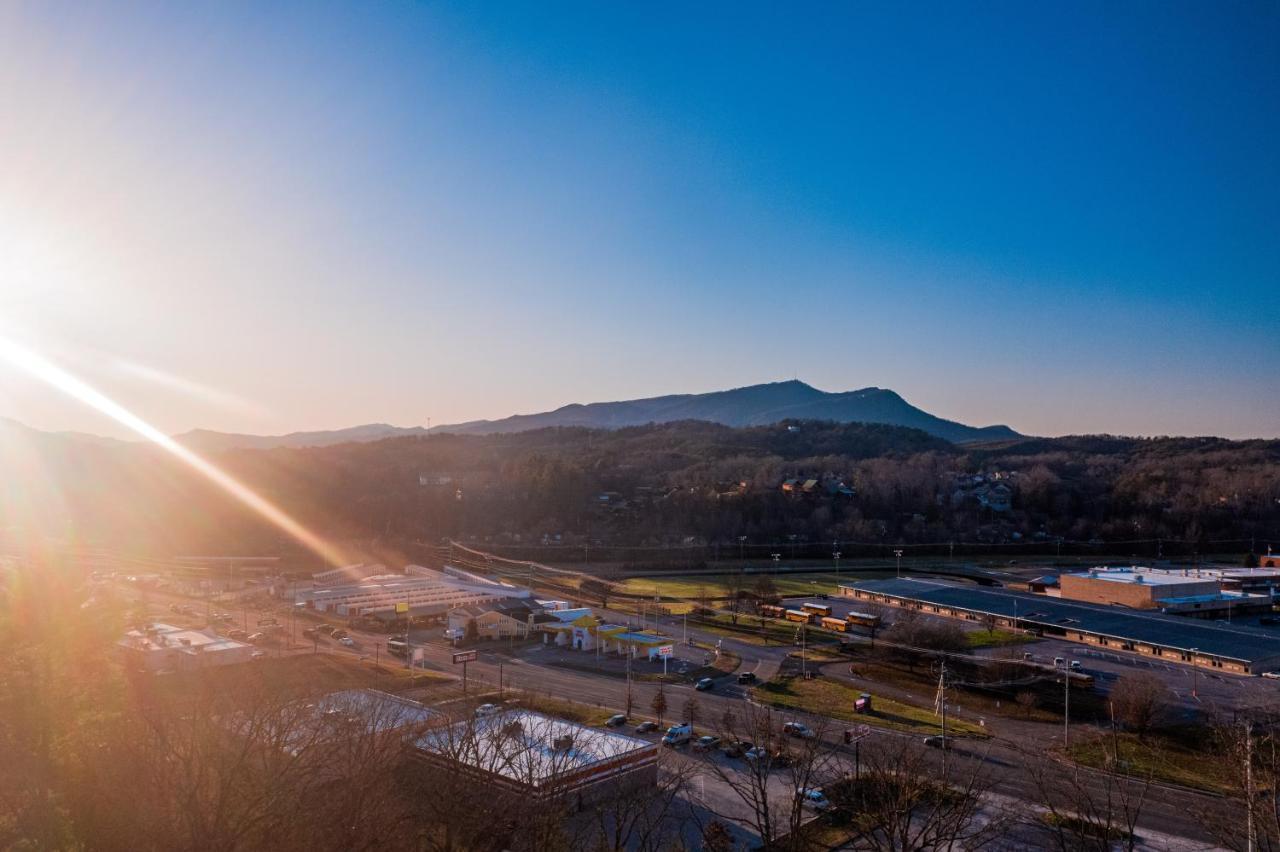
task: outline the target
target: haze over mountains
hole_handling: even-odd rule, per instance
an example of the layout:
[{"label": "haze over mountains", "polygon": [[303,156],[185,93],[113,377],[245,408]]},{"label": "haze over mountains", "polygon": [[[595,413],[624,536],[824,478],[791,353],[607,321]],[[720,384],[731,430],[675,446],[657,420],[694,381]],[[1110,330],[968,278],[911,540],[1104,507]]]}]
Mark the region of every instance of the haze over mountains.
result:
[{"label": "haze over mountains", "polygon": [[[976,427],[938,417],[913,406],[892,390],[872,387],[846,392],[825,392],[800,381],[793,380],[698,394],[680,394],[633,400],[567,405],[552,411],[434,427],[431,432],[475,435],[517,432],[550,427],[578,427],[610,429],[687,420],[705,421],[736,427],[769,425],[785,420],[817,420],[844,423],[862,422],[915,428],[957,444],[1004,440],[1023,437],[1006,425]],[[218,452],[231,449],[258,449],[316,447],[353,442],[361,443],[428,432],[424,427],[398,427],[387,424],[368,424],[336,430],[306,431],[267,436],[196,429],[173,436],[183,444],[201,452]],[[57,433],[75,441],[118,443],[113,440],[75,433]]]}]

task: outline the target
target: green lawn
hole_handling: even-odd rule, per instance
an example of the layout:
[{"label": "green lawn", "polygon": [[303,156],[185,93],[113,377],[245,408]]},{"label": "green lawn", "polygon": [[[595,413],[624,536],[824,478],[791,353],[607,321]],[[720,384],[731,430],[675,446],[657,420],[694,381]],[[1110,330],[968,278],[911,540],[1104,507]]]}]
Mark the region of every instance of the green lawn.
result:
[{"label": "green lawn", "polygon": [[988,631],[984,629],[966,633],[966,639],[970,649],[1016,645],[1038,641],[1038,637],[1031,635],[1003,630]]},{"label": "green lawn", "polygon": [[[755,692],[757,700],[774,706],[802,710],[838,719],[864,723],[872,726],[928,735],[941,733],[941,720],[929,709],[917,707],[879,696],[873,698],[874,713],[860,714],[854,712],[853,706],[861,691],[845,684],[821,678],[807,680],[791,677],[781,677],[758,686]],[[965,722],[948,719],[948,734],[986,737],[986,732],[978,726]]]},{"label": "green lawn", "polygon": [[[1149,736],[1147,742],[1140,742],[1135,734],[1121,733],[1114,737],[1110,734],[1084,735],[1067,750],[1069,758],[1083,765],[1094,768],[1111,770],[1139,777],[1151,777],[1153,781],[1175,784],[1216,793],[1228,792],[1232,781],[1218,762],[1202,751],[1158,736]],[[1113,759],[1118,746],[1120,764],[1116,764]]]},{"label": "green lawn", "polygon": [[[671,577],[632,577],[615,584],[622,592],[647,596],[651,601],[653,596],[694,601],[704,592],[715,599],[730,596],[733,581],[739,578],[744,589],[750,590],[762,575],[757,573],[739,575],[723,574],[696,575],[685,578]],[[881,575],[842,571],[838,576],[834,571],[822,572],[769,575],[781,596],[788,597],[823,593],[834,594],[838,584]]]}]

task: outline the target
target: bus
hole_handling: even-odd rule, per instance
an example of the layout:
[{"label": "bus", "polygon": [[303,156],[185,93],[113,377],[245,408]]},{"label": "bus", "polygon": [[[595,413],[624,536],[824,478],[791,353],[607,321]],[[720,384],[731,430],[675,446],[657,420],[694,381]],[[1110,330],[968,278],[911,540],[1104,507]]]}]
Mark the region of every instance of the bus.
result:
[{"label": "bus", "polygon": [[823,628],[837,632],[849,632],[851,626],[849,622],[842,619],[827,616],[821,618],[820,623]]},{"label": "bus", "polygon": [[877,628],[881,625],[881,620],[880,616],[870,613],[850,612],[846,616],[847,622],[864,627],[873,628]]},{"label": "bus", "polygon": [[806,602],[801,605],[802,610],[821,617],[828,617],[832,615],[832,607],[829,605]]},{"label": "bus", "polygon": [[408,655],[408,643],[404,638],[394,637],[388,639],[386,643],[388,653],[394,656],[403,657]]},{"label": "bus", "polygon": [[813,623],[817,617],[810,613],[803,610],[793,609],[785,609],[785,618],[789,621],[804,623]]},{"label": "bus", "polygon": [[760,615],[775,618],[782,618],[785,611],[783,607],[769,604],[760,604],[758,610]]}]

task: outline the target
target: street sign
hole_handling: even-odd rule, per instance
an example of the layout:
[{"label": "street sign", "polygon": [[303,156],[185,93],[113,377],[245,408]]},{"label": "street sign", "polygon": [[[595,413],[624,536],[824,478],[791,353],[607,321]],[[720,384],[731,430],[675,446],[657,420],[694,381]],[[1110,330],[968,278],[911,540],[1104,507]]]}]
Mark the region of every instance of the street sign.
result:
[{"label": "street sign", "polygon": [[453,652],[452,659],[453,664],[466,663],[472,661],[476,661],[478,655],[478,651]]},{"label": "street sign", "polygon": [[665,645],[659,647],[658,651],[659,657],[668,658],[674,655],[674,645]]}]

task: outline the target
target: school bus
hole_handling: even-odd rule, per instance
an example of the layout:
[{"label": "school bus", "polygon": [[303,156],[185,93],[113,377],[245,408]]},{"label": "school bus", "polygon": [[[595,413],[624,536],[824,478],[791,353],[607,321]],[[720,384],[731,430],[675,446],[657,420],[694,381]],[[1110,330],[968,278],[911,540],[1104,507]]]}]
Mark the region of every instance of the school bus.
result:
[{"label": "school bus", "polygon": [[857,612],[848,612],[845,619],[850,623],[865,627],[876,628],[880,626],[881,620],[880,616],[874,614]]},{"label": "school bus", "polygon": [[761,604],[758,608],[759,615],[776,618],[782,618],[785,611],[783,607],[769,604]]},{"label": "school bus", "polygon": [[821,626],[829,630],[840,632],[849,632],[850,624],[845,620],[827,616],[829,617],[822,617],[820,622]]},{"label": "school bus", "polygon": [[828,617],[832,615],[832,607],[828,605],[820,604],[810,602],[806,602],[801,605],[801,610],[823,617]]},{"label": "school bus", "polygon": [[793,609],[785,609],[785,618],[790,621],[805,623],[812,623],[816,620],[817,616],[803,610]]}]

